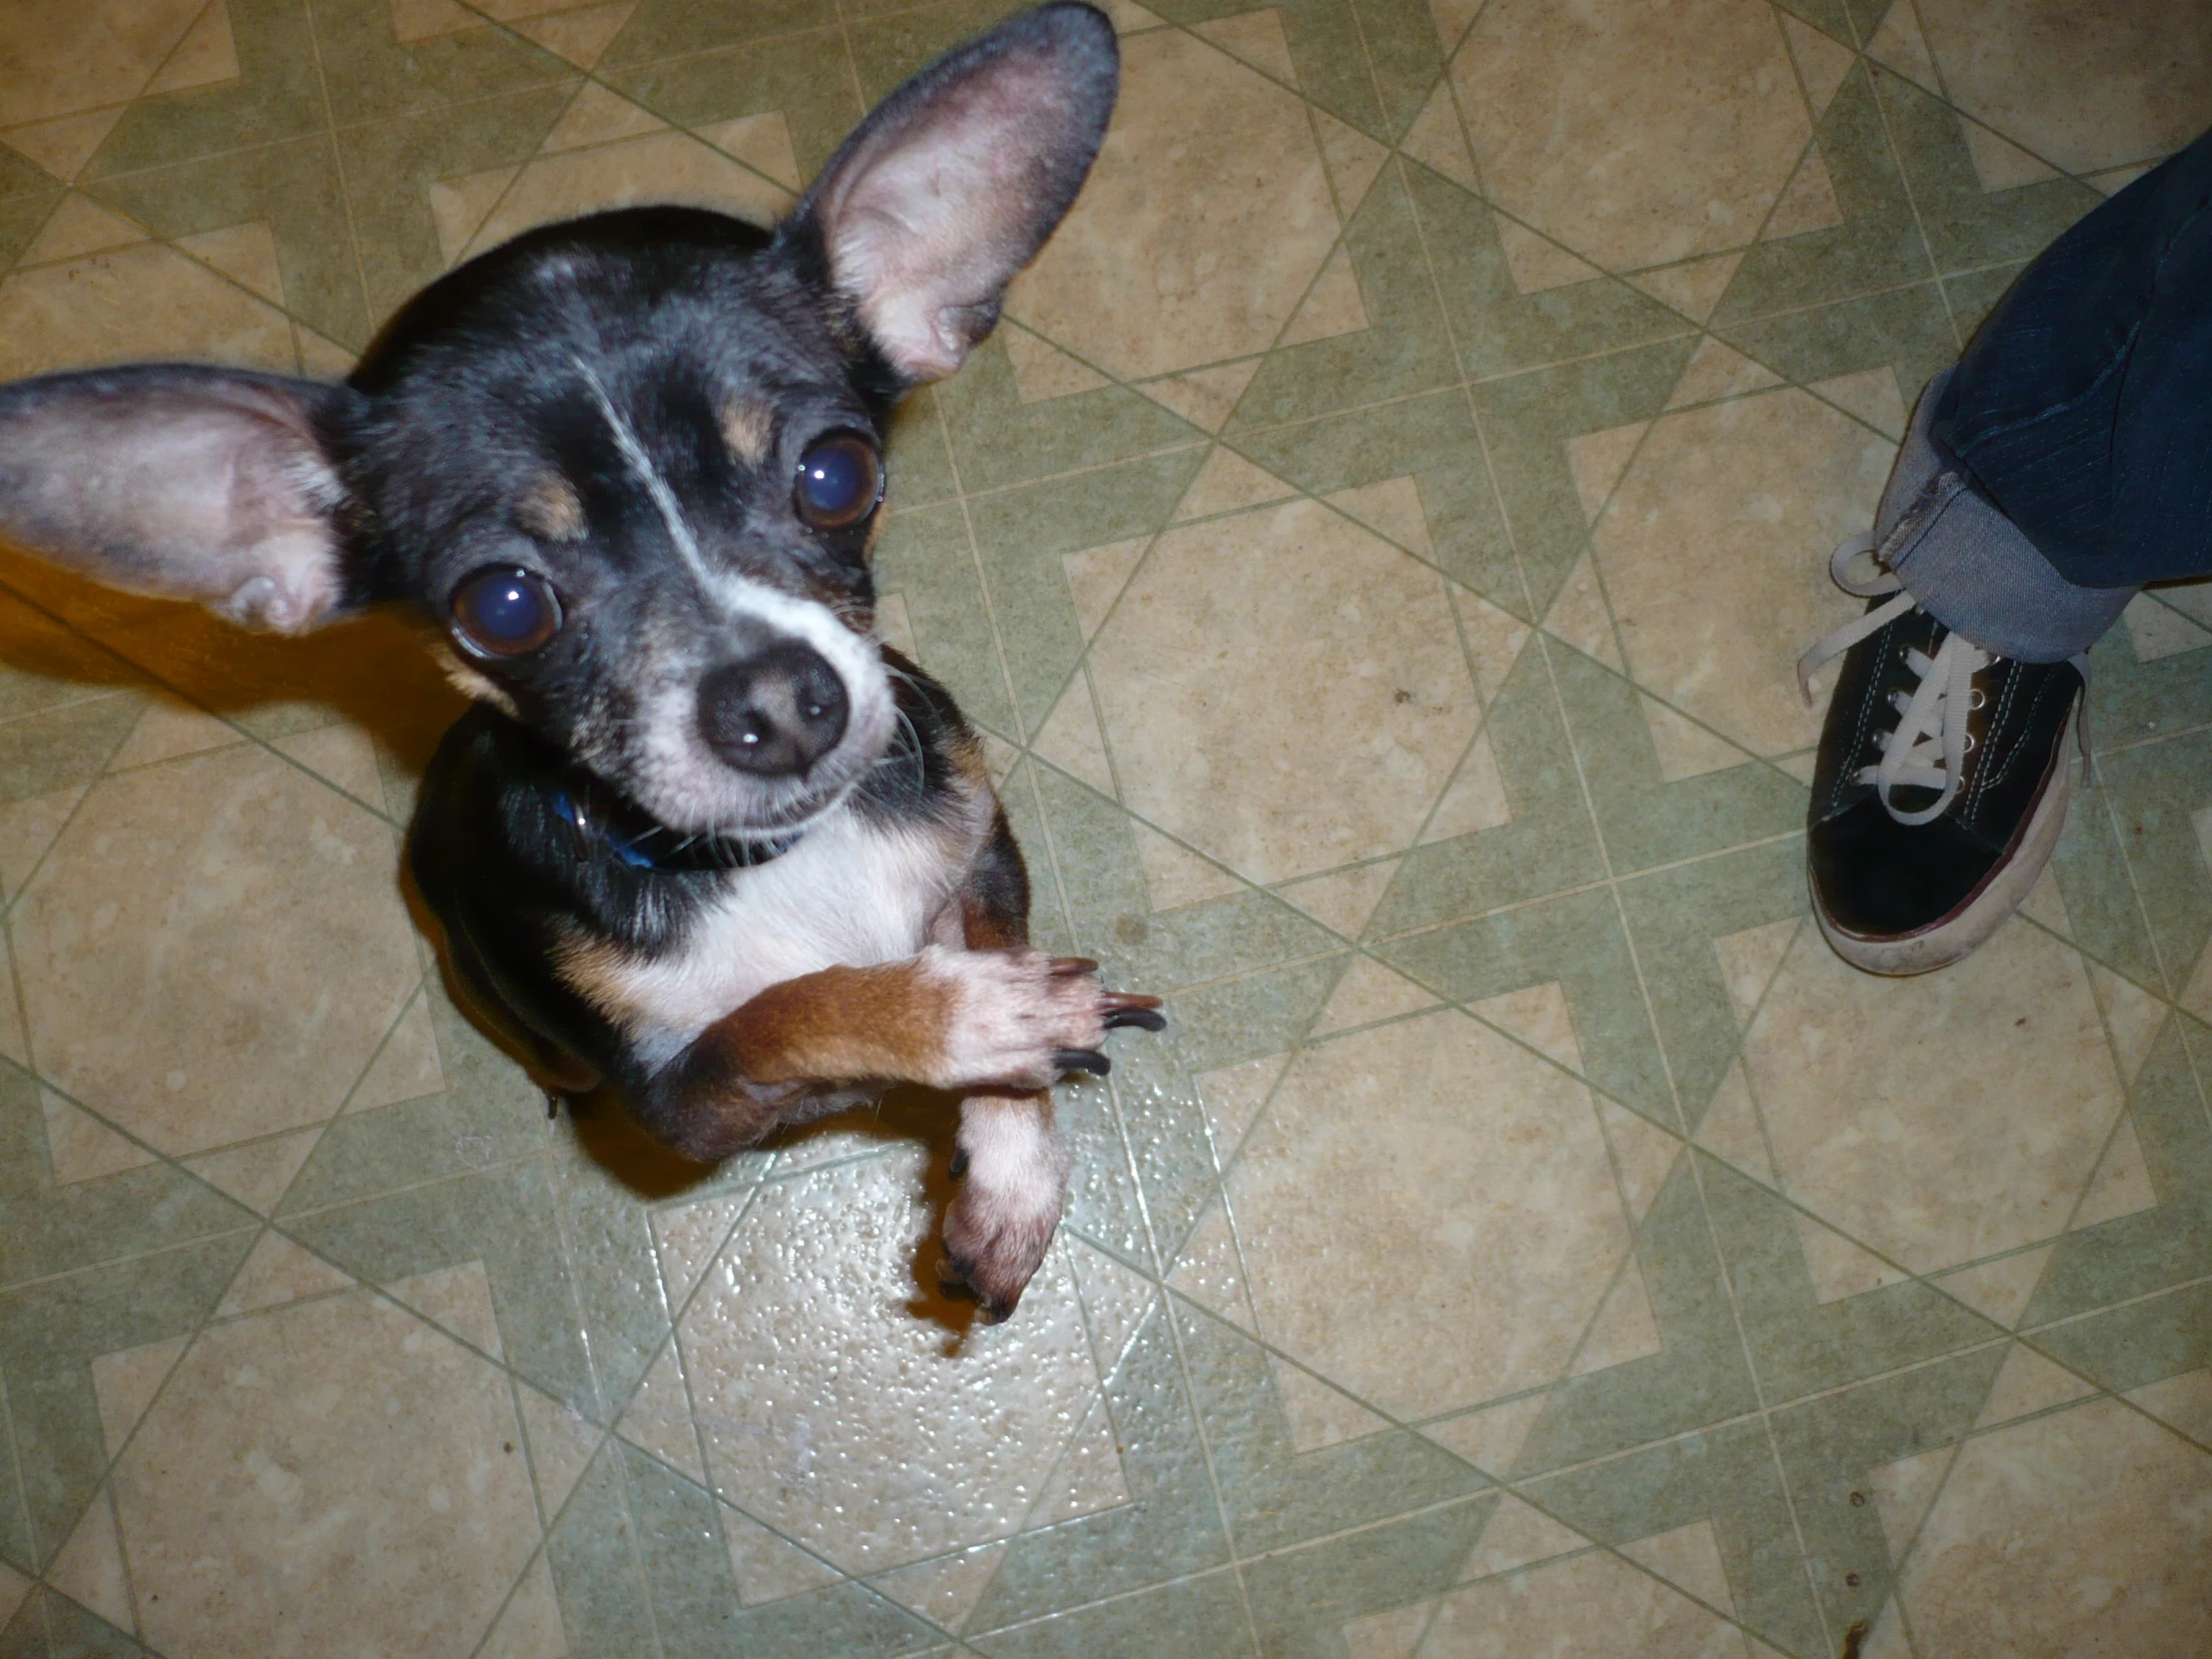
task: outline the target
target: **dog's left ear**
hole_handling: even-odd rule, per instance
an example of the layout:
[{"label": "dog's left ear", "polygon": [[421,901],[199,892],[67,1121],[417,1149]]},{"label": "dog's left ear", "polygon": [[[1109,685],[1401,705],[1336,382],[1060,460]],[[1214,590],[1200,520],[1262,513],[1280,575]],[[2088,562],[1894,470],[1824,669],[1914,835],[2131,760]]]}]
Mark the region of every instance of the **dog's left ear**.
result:
[{"label": "dog's left ear", "polygon": [[828,275],[887,361],[911,383],[949,376],[995,324],[1006,283],[1033,258],[1071,205],[1102,143],[1118,84],[1118,50],[1111,23],[1088,4],[1058,3],[1032,10],[946,55],[899,86],[841,145],[785,227],[785,235],[817,242]]},{"label": "dog's left ear", "polygon": [[288,633],[302,633],[351,608],[339,526],[347,501],[328,434],[363,401],[349,387],[240,369],[153,363],[56,374],[0,386],[0,540],[125,591],[201,601],[234,622]]}]

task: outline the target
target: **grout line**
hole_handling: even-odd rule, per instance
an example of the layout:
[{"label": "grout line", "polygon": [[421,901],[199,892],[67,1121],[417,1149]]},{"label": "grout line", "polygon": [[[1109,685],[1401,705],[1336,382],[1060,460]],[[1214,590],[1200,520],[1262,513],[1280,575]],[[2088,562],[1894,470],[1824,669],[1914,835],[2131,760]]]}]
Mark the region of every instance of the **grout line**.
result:
[{"label": "grout line", "polygon": [[[1673,1102],[1677,1125],[1686,1132],[1687,1122],[1683,1115],[1679,1087],[1661,1032],[1630,920],[1620,894],[1603,826],[1590,791],[1585,764],[1574,739],[1572,720],[1558,686],[1557,672],[1551,656],[1551,645],[1539,629],[1534,638],[1551,692],[1552,701],[1567,737],[1567,748],[1573,764],[1585,811],[1597,843],[1602,871],[1613,900],[1616,918],[1628,950],[1663,1073]],[[1732,1276],[1726,1270],[1727,1257],[1722,1250],[1718,1230],[1712,1218],[1700,1169],[1693,1157],[1691,1171],[1716,1259],[1723,1265],[1722,1279],[1736,1327],[1740,1353],[1751,1377],[1763,1419],[1766,1414],[1765,1390],[1759,1381]],[[1826,1637],[1828,1629],[1826,1614],[1811,1576],[1809,1552],[1771,1422],[1765,1422],[1769,1450],[1797,1540],[1807,1593],[1812,1597],[1815,1613]],[[1493,472],[1492,483],[1507,540],[1522,581],[1526,603],[1534,607],[1518,537],[1513,532],[1510,509],[1496,485]],[[1433,285],[1436,281],[1433,253],[1416,211],[1413,218]],[[1483,442],[1486,469],[1490,460],[1479,404],[1470,391],[1467,395],[1477,434]],[[1455,362],[1464,376],[1464,356],[1447,311],[1443,312],[1447,336],[1451,339]]]}]

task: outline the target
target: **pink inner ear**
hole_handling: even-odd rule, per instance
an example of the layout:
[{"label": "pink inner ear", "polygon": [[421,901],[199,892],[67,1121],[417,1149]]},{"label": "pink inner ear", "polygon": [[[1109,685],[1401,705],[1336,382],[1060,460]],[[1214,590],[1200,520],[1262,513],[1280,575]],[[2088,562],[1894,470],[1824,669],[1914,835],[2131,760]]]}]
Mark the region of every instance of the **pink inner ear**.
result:
[{"label": "pink inner ear", "polygon": [[257,385],[212,386],[220,371],[190,371],[191,383],[86,384],[78,395],[58,395],[0,425],[0,530],[47,559],[124,591],[198,601],[242,625],[297,634],[325,620],[343,601],[343,578],[330,513],[342,489],[299,414]]},{"label": "pink inner ear", "polygon": [[820,207],[833,277],[892,364],[917,381],[950,375],[996,319],[996,300],[1014,275],[1033,257],[1065,208],[1053,178],[1055,153],[1069,146],[1082,120],[1055,65],[1036,57],[1011,57],[987,66],[867,144],[846,162]]}]

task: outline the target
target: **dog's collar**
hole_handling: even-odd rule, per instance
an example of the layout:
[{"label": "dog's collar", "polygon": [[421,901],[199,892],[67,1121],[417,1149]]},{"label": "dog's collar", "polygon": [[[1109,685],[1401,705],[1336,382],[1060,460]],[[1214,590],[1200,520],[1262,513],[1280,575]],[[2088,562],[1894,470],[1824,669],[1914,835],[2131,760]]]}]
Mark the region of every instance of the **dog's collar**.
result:
[{"label": "dog's collar", "polygon": [[790,850],[803,836],[803,831],[767,838],[685,834],[631,810],[612,807],[586,789],[554,791],[550,801],[555,815],[573,827],[586,841],[604,847],[620,862],[632,868],[670,872],[721,870],[764,864]]}]

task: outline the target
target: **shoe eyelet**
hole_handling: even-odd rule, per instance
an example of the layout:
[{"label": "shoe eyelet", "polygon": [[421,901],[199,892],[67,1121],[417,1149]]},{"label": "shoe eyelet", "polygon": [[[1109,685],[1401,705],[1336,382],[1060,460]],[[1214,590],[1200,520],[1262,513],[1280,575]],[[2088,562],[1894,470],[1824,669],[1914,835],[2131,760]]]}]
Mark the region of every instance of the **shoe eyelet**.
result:
[{"label": "shoe eyelet", "polygon": [[1975,736],[1969,733],[1965,737],[1961,753],[1965,755],[1970,755],[1978,745]]},{"label": "shoe eyelet", "polygon": [[1970,689],[1967,706],[1970,711],[1978,711],[1985,707],[1987,702],[1987,696],[1978,686]]}]

